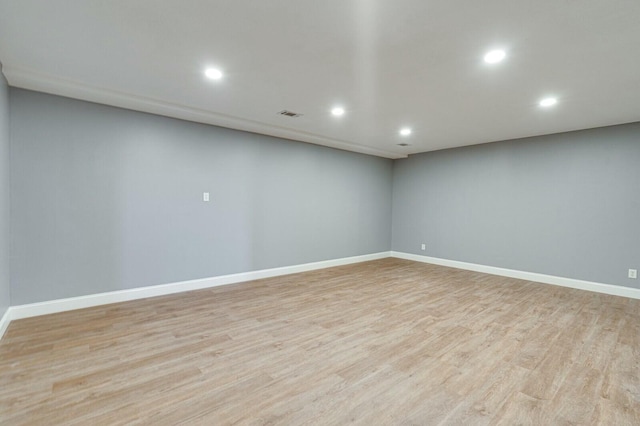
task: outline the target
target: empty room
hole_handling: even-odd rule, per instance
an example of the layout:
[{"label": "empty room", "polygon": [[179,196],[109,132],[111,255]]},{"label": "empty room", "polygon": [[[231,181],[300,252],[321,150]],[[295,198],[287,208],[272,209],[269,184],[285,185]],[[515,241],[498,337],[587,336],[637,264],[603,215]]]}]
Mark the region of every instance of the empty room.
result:
[{"label": "empty room", "polygon": [[0,0],[0,425],[640,425],[640,121],[640,3],[636,0],[582,1],[330,0],[326,1]]}]

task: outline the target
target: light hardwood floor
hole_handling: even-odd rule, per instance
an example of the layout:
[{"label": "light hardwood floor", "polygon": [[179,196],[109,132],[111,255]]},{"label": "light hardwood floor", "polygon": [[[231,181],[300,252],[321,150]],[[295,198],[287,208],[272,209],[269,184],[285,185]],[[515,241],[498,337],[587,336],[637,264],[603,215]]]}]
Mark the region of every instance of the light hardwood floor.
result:
[{"label": "light hardwood floor", "polygon": [[546,425],[640,425],[640,301],[401,260],[381,260],[211,289],[14,321],[0,344],[0,425],[195,424],[329,424],[510,425],[523,424]]}]

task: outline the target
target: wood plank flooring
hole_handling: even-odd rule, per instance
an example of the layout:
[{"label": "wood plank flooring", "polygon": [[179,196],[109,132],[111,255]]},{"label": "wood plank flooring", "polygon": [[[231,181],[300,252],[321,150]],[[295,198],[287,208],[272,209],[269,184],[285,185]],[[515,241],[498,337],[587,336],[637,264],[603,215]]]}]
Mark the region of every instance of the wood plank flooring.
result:
[{"label": "wood plank flooring", "polygon": [[640,301],[395,259],[387,259],[222,287],[14,321],[0,343],[0,425],[202,424],[206,425],[261,424],[466,425],[640,425]]}]

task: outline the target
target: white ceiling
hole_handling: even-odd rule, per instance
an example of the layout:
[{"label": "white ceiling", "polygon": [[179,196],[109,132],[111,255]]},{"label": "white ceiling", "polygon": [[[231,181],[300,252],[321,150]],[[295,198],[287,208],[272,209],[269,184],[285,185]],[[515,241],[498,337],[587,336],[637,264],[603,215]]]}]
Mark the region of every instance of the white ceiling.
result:
[{"label": "white ceiling", "polygon": [[[10,85],[186,119],[393,158],[424,151],[636,121],[640,120],[640,0],[549,0],[527,1],[501,0],[179,0],[0,0],[0,59]],[[489,66],[481,60],[486,51],[498,47],[508,51],[506,61]],[[218,66],[226,74],[221,81],[208,81],[202,74],[207,66]],[[552,93],[560,102],[551,109],[541,109],[536,102]],[[340,103],[348,112],[341,118],[332,117],[329,110]],[[291,119],[276,114],[286,108],[305,116]],[[410,126],[414,133],[406,139],[397,134],[400,126]],[[409,147],[396,146],[402,142],[411,143]]]}]

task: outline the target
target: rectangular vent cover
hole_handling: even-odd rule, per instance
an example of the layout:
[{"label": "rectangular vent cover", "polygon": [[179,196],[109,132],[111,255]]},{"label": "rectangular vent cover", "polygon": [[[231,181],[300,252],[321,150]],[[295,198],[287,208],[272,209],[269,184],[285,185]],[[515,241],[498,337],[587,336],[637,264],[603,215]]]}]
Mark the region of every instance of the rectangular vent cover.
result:
[{"label": "rectangular vent cover", "polygon": [[277,114],[289,117],[296,118],[300,117],[304,114],[301,114],[286,110],[282,110]]}]

